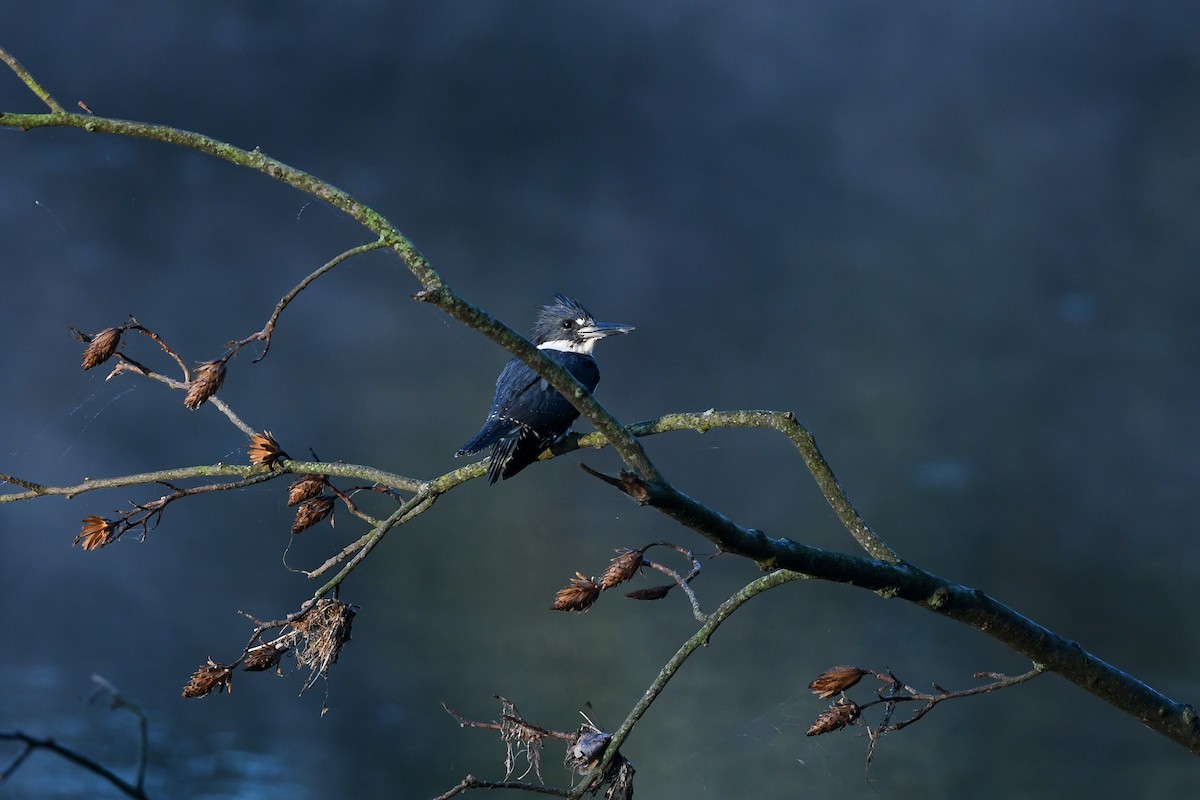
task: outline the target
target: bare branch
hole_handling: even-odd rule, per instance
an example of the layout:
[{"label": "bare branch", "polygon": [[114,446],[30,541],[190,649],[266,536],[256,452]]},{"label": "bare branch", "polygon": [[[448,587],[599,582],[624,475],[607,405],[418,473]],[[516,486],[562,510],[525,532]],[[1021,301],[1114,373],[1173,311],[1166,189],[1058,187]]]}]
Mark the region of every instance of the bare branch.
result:
[{"label": "bare branch", "polygon": [[107,696],[110,709],[122,709],[130,712],[138,720],[139,736],[137,766],[137,776],[135,785],[138,790],[144,792],[145,778],[149,752],[148,725],[148,717],[142,709],[119,692],[113,684],[98,674],[92,674],[92,680],[96,687],[88,702],[96,701],[100,696]]},{"label": "bare branch", "polygon": [[13,56],[4,49],[0,47],[0,60],[4,61],[28,88],[40,99],[46,104],[52,113],[57,114],[66,113],[62,107],[32,76]]},{"label": "bare branch", "polygon": [[[942,702],[980,695],[1012,687],[1033,679],[1046,672],[1044,666],[1035,663],[1032,670],[1012,677],[993,672],[976,673],[974,677],[990,679],[990,683],[964,690],[951,691],[934,684],[936,694],[922,692],[903,682],[889,670],[883,673],[873,672],[854,666],[845,665],[828,669],[809,684],[809,688],[822,699],[841,695],[830,707],[822,711],[805,735],[811,737],[825,734],[863,722],[862,713],[873,706],[884,705],[884,710],[878,725],[873,729],[867,727],[869,742],[865,760],[870,765],[878,742],[884,735],[901,730],[917,722]],[[862,703],[853,701],[844,693],[858,684],[864,675],[874,675],[884,685],[877,692],[877,699]],[[914,710],[908,718],[897,722],[891,721],[900,705],[919,701],[925,704]]]},{"label": "bare branch", "polygon": [[232,352],[236,352],[253,341],[263,341],[263,352],[251,362],[255,364],[265,358],[269,349],[275,327],[285,308],[309,285],[323,275],[354,256],[386,247],[386,241],[381,238],[373,242],[351,248],[338,255],[307,276],[296,286],[281,298],[264,327],[259,331],[239,341],[227,344],[227,348]]},{"label": "bare branch", "polygon": [[126,781],[98,762],[70,748],[60,744],[51,738],[36,737],[18,730],[16,731],[0,731],[0,740],[22,742],[26,747],[0,774],[0,786],[7,782],[30,754],[35,750],[43,749],[79,766],[105,780],[124,795],[139,800],[149,800],[142,788]]},{"label": "bare branch", "polygon": [[[776,430],[789,438],[797,449],[810,473],[839,519],[864,550],[876,560],[895,563],[900,560],[897,554],[872,530],[853,505],[822,454],[812,434],[798,422],[793,412],[750,410],[718,411],[711,409],[703,412],[674,413],[629,425],[628,431],[639,438],[666,432],[689,431],[704,433],[717,428],[733,428],[756,427]],[[557,454],[584,447],[602,448],[609,442],[596,433],[571,438],[554,449]],[[584,467],[590,473],[610,483],[615,480]]]},{"label": "bare branch", "polygon": [[486,781],[478,779],[472,775],[467,775],[461,782],[448,791],[438,796],[433,800],[447,800],[469,789],[511,789],[564,797],[568,797],[572,794],[566,790],[518,781]]},{"label": "bare branch", "polygon": [[[45,496],[63,496],[69,499],[88,492],[132,486],[172,482],[196,478],[206,478],[227,476],[249,478],[261,473],[261,469],[250,466],[219,463],[218,464],[190,466],[108,478],[88,479],[79,484],[68,486],[47,486],[17,479],[10,476],[0,476],[0,480],[25,487],[29,491],[0,495],[0,503],[23,501]],[[275,475],[266,475],[263,479],[269,479]]]},{"label": "bare branch", "polygon": [[570,795],[575,798],[580,798],[598,784],[617,756],[618,750],[633,728],[665,688],[667,684],[693,652],[702,646],[707,645],[712,635],[722,623],[748,600],[766,591],[794,580],[807,579],[806,575],[786,570],[776,570],[770,574],[757,579],[741,589],[725,601],[676,652],[668,661],[614,734],[602,760]]}]

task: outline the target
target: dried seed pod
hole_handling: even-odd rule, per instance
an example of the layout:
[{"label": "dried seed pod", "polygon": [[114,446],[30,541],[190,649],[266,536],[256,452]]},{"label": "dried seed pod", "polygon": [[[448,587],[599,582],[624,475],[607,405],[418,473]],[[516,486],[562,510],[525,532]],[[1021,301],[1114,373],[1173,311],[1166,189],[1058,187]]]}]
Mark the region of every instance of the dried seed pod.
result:
[{"label": "dried seed pod", "polygon": [[851,701],[843,701],[823,711],[812,725],[806,732],[805,736],[816,736],[843,728],[854,723],[858,719],[860,712],[859,706]]},{"label": "dried seed pod", "polygon": [[275,667],[287,649],[269,644],[265,644],[251,649],[242,661],[242,671],[264,671]]},{"label": "dried seed pod", "polygon": [[552,605],[550,610],[577,611],[583,611],[592,605],[599,596],[600,588],[596,583],[577,571],[577,577],[570,579],[572,584],[559,590]]},{"label": "dried seed pod", "polygon": [[812,681],[808,686],[819,698],[826,699],[846,690],[852,687],[860,681],[863,676],[869,674],[869,671],[850,665],[842,665],[828,669]]},{"label": "dried seed pod", "polygon": [[194,372],[184,400],[184,406],[191,410],[196,410],[219,390],[225,376],[225,359],[212,360],[198,365]]},{"label": "dried seed pod", "polygon": [[291,530],[293,534],[298,534],[323,520],[332,512],[334,505],[334,498],[326,494],[303,501],[299,506]]},{"label": "dried seed pod", "polygon": [[83,520],[82,530],[76,537],[73,544],[81,544],[83,551],[97,549],[115,540],[115,534],[118,522],[114,520],[109,520],[96,515],[90,515]]},{"label": "dried seed pod", "polygon": [[254,434],[247,448],[248,457],[252,465],[262,465],[271,466],[279,459],[288,457],[286,453],[281,449],[278,443],[269,431]]},{"label": "dried seed pod", "polygon": [[642,565],[643,561],[643,550],[626,550],[613,559],[600,578],[599,585],[602,590],[607,590],[631,579]]},{"label": "dried seed pod", "polygon": [[89,344],[84,353],[82,360],[82,366],[84,370],[88,370],[108,360],[115,352],[120,343],[121,335],[123,329],[110,327],[101,331],[88,339]]},{"label": "dried seed pod", "polygon": [[649,601],[662,599],[667,596],[669,592],[675,586],[672,584],[666,584],[633,591],[626,594],[626,597],[637,600],[645,600]]},{"label": "dried seed pod", "polygon": [[324,475],[308,474],[301,477],[289,486],[287,505],[292,506],[319,495],[323,491],[328,477]]},{"label": "dried seed pod", "polygon": [[221,692],[227,690],[232,691],[232,670],[229,666],[218,664],[210,660],[207,664],[202,666],[194,673],[182,692],[183,698],[196,698],[203,697],[215,691]]}]

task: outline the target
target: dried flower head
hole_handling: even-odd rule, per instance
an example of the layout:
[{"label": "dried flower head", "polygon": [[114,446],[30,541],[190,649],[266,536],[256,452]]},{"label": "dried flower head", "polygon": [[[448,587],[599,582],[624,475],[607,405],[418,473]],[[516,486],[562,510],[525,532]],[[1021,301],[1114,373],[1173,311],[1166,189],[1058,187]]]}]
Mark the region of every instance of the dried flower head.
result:
[{"label": "dried flower head", "polygon": [[324,475],[308,474],[301,477],[289,486],[287,502],[287,506],[293,506],[318,495],[323,491],[328,477]]},{"label": "dried flower head", "polygon": [[85,339],[89,344],[84,353],[82,360],[82,366],[84,370],[88,370],[108,360],[115,352],[120,343],[122,328],[114,328],[110,327],[88,338],[84,335]]},{"label": "dried flower head", "polygon": [[218,664],[210,660],[207,664],[202,666],[194,673],[182,692],[183,698],[196,698],[203,697],[215,691],[221,692],[227,690],[232,691],[232,670],[229,666]]},{"label": "dried flower head", "polygon": [[852,687],[860,681],[863,676],[869,674],[869,671],[850,665],[842,665],[828,669],[812,681],[808,686],[819,698],[826,699],[846,690]]},{"label": "dried flower head", "polygon": [[249,650],[242,661],[242,671],[264,671],[275,667],[279,662],[283,654],[288,650],[284,647],[277,647],[271,644],[264,644]]},{"label": "dried flower head", "polygon": [[577,577],[571,579],[571,585],[559,590],[552,605],[550,610],[577,611],[584,611],[593,604],[600,594],[600,587],[592,580],[577,571]]},{"label": "dried flower head", "polygon": [[261,465],[272,466],[277,460],[288,457],[268,430],[253,435],[247,448],[248,457],[252,465]]},{"label": "dried flower head", "polygon": [[600,578],[599,585],[602,590],[610,589],[633,578],[643,563],[643,550],[626,550],[613,559]]},{"label": "dried flower head", "polygon": [[665,585],[661,585],[633,591],[626,594],[626,597],[637,600],[645,600],[649,601],[663,599],[675,585],[670,584]]},{"label": "dried flower head", "polygon": [[184,399],[184,406],[191,410],[196,410],[217,392],[224,380],[226,368],[224,358],[212,361],[204,362],[198,365],[194,372]]},{"label": "dried flower head", "polygon": [[109,520],[96,515],[90,515],[83,520],[82,530],[76,537],[73,543],[81,545],[83,550],[90,550],[97,549],[115,540],[118,522],[114,520]]},{"label": "dried flower head", "polygon": [[815,736],[841,729],[852,724],[858,719],[860,712],[859,705],[844,699],[838,703],[823,711],[812,725],[806,732],[806,736]]},{"label": "dried flower head", "polygon": [[291,530],[293,534],[298,534],[323,520],[332,512],[334,505],[334,498],[326,494],[303,501],[299,506]]}]

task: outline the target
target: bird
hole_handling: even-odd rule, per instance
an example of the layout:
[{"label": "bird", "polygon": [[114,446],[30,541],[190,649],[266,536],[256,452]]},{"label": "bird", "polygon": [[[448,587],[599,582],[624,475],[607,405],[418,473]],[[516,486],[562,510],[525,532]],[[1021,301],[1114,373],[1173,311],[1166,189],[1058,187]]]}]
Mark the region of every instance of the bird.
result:
[{"label": "bird", "polygon": [[[543,378],[515,356],[507,363],[497,380],[494,397],[485,421],[480,431],[457,451],[456,457],[478,454],[489,448],[488,485],[513,476],[535,461],[544,450],[565,436],[579,415],[578,410]],[[610,336],[628,333],[635,329],[630,325],[598,322],[580,302],[563,294],[555,294],[555,302],[541,309],[532,332],[533,343],[552,361],[565,369],[591,393],[599,383],[599,370],[592,353],[597,342]]]}]

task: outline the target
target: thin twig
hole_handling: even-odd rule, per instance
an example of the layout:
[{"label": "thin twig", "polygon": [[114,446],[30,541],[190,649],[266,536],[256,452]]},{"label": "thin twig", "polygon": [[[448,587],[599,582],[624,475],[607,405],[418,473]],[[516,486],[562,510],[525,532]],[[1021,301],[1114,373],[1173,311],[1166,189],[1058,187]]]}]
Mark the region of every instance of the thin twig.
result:
[{"label": "thin twig", "polygon": [[36,737],[18,730],[14,731],[0,731],[0,740],[23,742],[27,748],[0,774],[0,785],[8,781],[16,770],[33,750],[44,749],[91,772],[109,783],[126,796],[140,800],[149,800],[144,789],[123,779],[100,763],[68,747],[61,745],[51,738]]},{"label": "thin twig", "polygon": [[148,717],[139,705],[131,701],[119,692],[113,684],[98,674],[92,674],[92,680],[97,687],[89,700],[95,700],[100,694],[108,694],[110,709],[122,709],[130,712],[137,719],[139,730],[136,788],[144,792],[145,779],[149,750],[148,727]]},{"label": "thin twig", "polygon": [[402,524],[424,512],[436,500],[436,496],[418,494],[403,504],[365,536],[361,546],[347,564],[332,578],[314,593],[314,597],[322,597],[340,585],[392,528]]},{"label": "thin twig", "polygon": [[[189,383],[176,380],[153,370],[135,361],[122,353],[116,353],[120,360],[105,380],[109,380],[117,375],[126,372],[133,372],[147,378],[157,381],[177,390],[188,391]],[[257,431],[240,419],[236,413],[217,396],[208,397],[208,402],[212,404],[222,413],[241,431],[248,437],[253,437]]]},{"label": "thin twig", "polygon": [[155,332],[141,325],[136,318],[131,315],[125,326],[128,330],[134,330],[141,333],[157,343],[164,352],[166,354],[175,361],[181,370],[185,384],[191,380],[191,374],[189,369],[183,359]]},{"label": "thin twig", "polygon": [[691,551],[666,541],[660,541],[646,547],[660,546],[673,549],[685,556],[691,563],[692,568],[686,576],[681,576],[674,570],[662,564],[652,561],[644,560],[643,565],[664,574],[673,579],[675,583],[687,596],[692,606],[694,615],[697,621],[703,623],[707,621],[708,615],[704,613],[694,592],[689,585],[701,572],[701,565],[699,561]]},{"label": "thin twig", "polygon": [[262,329],[241,340],[227,344],[227,348],[234,353],[254,341],[263,341],[263,349],[260,355],[251,361],[256,364],[265,358],[270,347],[275,326],[284,310],[305,288],[324,274],[350,258],[361,254],[386,247],[388,242],[381,238],[373,242],[351,248],[338,255],[307,276],[287,293],[280,300]]},{"label": "thin twig", "polygon": [[600,762],[571,794],[572,798],[581,798],[596,785],[606,773],[609,765],[617,755],[618,750],[633,728],[665,688],[667,684],[693,652],[700,647],[707,645],[712,635],[723,622],[747,601],[760,594],[790,581],[806,579],[806,575],[786,570],[777,570],[750,583],[729,598],[707,618],[706,622],[683,644],[663,667],[613,736]]},{"label": "thin twig", "polygon": [[[628,431],[639,438],[666,432],[691,431],[702,433],[719,428],[759,427],[772,429],[788,437],[796,448],[823,495],[839,519],[864,550],[872,557],[884,562],[898,563],[901,559],[864,520],[852,503],[818,447],[814,436],[799,422],[793,412],[757,410],[710,411],[673,413],[627,426]],[[596,434],[589,434],[568,439],[554,449],[557,454],[584,447],[601,448],[607,446],[608,440]]]},{"label": "thin twig", "polygon": [[15,57],[0,47],[0,60],[4,61],[28,88],[49,107],[50,111],[55,114],[64,114],[65,112],[61,105],[40,85]]},{"label": "thin twig", "polygon": [[577,736],[576,732],[553,731],[531,723],[521,717],[507,716],[500,722],[493,721],[485,722],[470,720],[444,702],[441,702],[443,709],[459,723],[461,727],[501,731],[508,725],[515,725],[529,730],[541,736],[568,741],[574,740]]},{"label": "thin twig", "polygon": [[[79,484],[67,486],[48,486],[21,481],[4,475],[0,477],[29,489],[25,492],[0,495],[0,503],[21,501],[43,496],[63,496],[70,499],[86,492],[199,478],[234,476],[245,479],[262,474],[262,467],[219,463],[218,464],[190,466],[108,478],[88,479]],[[267,479],[283,473],[276,473],[263,478]],[[238,488],[227,484],[227,488]]]},{"label": "thin twig", "polygon": [[570,797],[571,793],[567,790],[519,781],[486,781],[478,779],[472,775],[468,775],[458,784],[447,792],[437,796],[434,800],[447,800],[469,789],[512,789],[563,797]]}]

